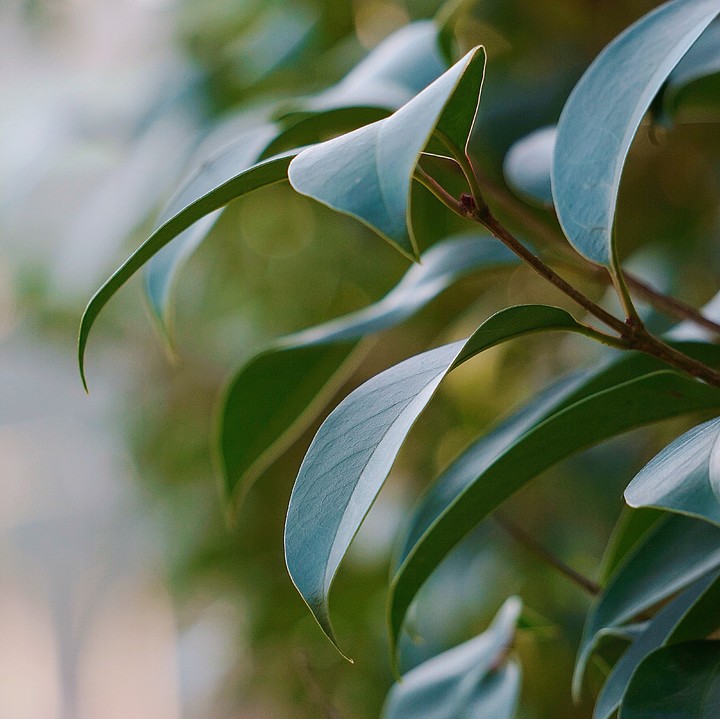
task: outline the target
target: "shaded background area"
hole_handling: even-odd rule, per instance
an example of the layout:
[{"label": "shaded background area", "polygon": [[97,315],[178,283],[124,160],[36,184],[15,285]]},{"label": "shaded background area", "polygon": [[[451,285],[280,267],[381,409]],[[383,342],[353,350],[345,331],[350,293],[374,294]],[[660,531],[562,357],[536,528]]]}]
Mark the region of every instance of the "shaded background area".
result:
[{"label": "shaded background area", "polygon": [[[0,13],[0,499],[0,715],[21,719],[141,718],[253,719],[330,716],[375,718],[392,680],[387,658],[384,609],[389,556],[397,533],[422,488],[474,437],[563,370],[591,360],[595,349],[579,338],[530,338],[490,351],[453,374],[414,430],[380,499],[358,537],[333,591],[337,633],[356,664],[346,664],[320,634],[284,572],[282,526],[292,481],[311,433],[307,433],[256,485],[233,526],[226,523],[214,456],[216,409],[224,384],[242,362],[277,336],[364,306],[387,291],[406,270],[406,261],[361,226],[277,186],[236,202],[225,212],[182,276],[175,295],[177,347],[173,361],[148,318],[139,281],[130,282],[101,318],[89,348],[90,397],[84,395],[74,363],[78,317],[89,296],[150,229],[155,215],[188,168],[188,158],[205,133],[243,108],[260,116],[276,101],[314,91],[337,80],[380,40],[412,19],[432,17],[438,5],[432,0],[208,0],[4,0]],[[508,594],[522,594],[537,627],[520,633],[518,648],[525,670],[522,717],[589,717],[589,707],[570,705],[569,676],[588,600],[564,579],[549,572],[488,520],[459,548],[425,589],[412,621],[421,641],[405,643],[406,667],[480,631]],[[487,173],[501,183],[502,157],[515,139],[556,119],[566,96],[584,67],[614,35],[657,3],[637,0],[611,4],[588,0],[483,0],[467,10],[457,30],[461,49],[483,42],[490,56],[477,149]],[[622,251],[646,277],[697,306],[714,294],[718,269],[720,136],[716,125],[687,122],[668,130],[641,128],[622,187],[619,221]],[[547,473],[509,503],[505,511],[573,566],[594,576],[630,476],[665,442],[693,423],[693,418],[634,433]],[[402,327],[382,335],[343,392],[380,369],[428,346],[464,336],[493,311],[516,302],[564,302],[523,269],[467,278]],[[462,226],[420,192],[415,203],[424,248]]]}]

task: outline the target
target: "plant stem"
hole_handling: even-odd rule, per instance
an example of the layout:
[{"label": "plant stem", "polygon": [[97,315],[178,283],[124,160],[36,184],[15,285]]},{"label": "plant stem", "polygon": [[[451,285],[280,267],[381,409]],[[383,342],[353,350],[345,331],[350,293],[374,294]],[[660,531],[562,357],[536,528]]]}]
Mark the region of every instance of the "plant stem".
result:
[{"label": "plant stem", "polygon": [[601,588],[597,583],[575,570],[550,552],[530,535],[500,512],[495,512],[493,516],[501,528],[516,541],[524,546],[544,562],[558,571],[588,594],[594,597],[600,594]]},{"label": "plant stem", "polygon": [[427,189],[444,204],[450,209],[461,217],[465,218],[466,214],[460,202],[454,197],[419,165],[415,168],[415,179]]}]

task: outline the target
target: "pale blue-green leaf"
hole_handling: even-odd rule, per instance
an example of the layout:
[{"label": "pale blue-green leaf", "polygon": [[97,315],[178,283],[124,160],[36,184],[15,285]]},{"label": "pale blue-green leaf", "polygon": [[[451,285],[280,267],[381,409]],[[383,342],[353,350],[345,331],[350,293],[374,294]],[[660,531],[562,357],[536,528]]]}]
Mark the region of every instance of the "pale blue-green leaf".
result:
[{"label": "pale blue-green leaf", "polygon": [[538,305],[510,307],[492,316],[467,340],[445,345],[408,359],[374,377],[350,394],[326,419],[313,440],[302,464],[292,492],[285,528],[285,550],[288,569],[295,585],[325,633],[335,643],[329,618],[328,597],[330,587],[340,563],[365,516],[372,505],[410,429],[433,395],[447,372],[484,350],[515,337],[534,332],[553,330],[586,331],[563,309]]},{"label": "pale blue-green leaf", "polygon": [[150,236],[105,283],[90,300],[81,320],[78,343],[78,361],[83,384],[87,388],[84,366],[84,355],[90,330],[101,310],[123,284],[158,252],[181,233],[205,216],[223,207],[232,200],[262,187],[277,183],[285,179],[290,161],[297,151],[289,151],[275,157],[258,163],[249,168],[244,168],[229,177],[219,185],[199,196],[189,193],[185,198],[188,204],[184,205],[154,232]]},{"label": "pale blue-green leaf", "polygon": [[670,516],[656,525],[611,577],[606,587],[591,609],[586,622],[573,678],[573,694],[578,697],[587,662],[605,628],[624,623],[671,596],[720,566],[720,528],[710,524],[678,514]]},{"label": "pale blue-green leaf", "polygon": [[[720,392],[673,373],[648,371],[657,370],[660,363],[634,356],[631,362],[612,365],[598,375],[592,375],[569,397],[561,397],[560,407],[550,407],[555,412],[543,419],[543,407],[529,409],[540,414],[538,423],[518,436],[513,425],[517,421],[522,429],[525,419],[513,418],[486,442],[482,439],[465,452],[438,481],[440,488],[433,487],[415,516],[405,548],[407,555],[393,578],[390,597],[391,639],[395,650],[406,613],[420,588],[438,565],[474,526],[528,481],[560,460],[582,449],[639,426],[690,411],[720,406]],[[565,405],[574,398],[575,404]]]},{"label": "pale blue-green leaf", "polygon": [[551,173],[557,132],[556,125],[541,128],[513,144],[505,157],[503,168],[505,177],[509,186],[520,195],[543,206],[551,206],[553,202],[551,183]]},{"label": "pale blue-green leaf", "polygon": [[299,192],[363,222],[406,255],[415,260],[417,251],[410,222],[410,191],[413,174],[421,152],[437,126],[457,145],[464,147],[476,110],[484,72],[485,54],[483,48],[476,48],[391,116],[303,151],[290,163],[289,178],[292,186]]},{"label": "pale blue-green leaf", "polygon": [[719,574],[715,572],[694,583],[664,607],[648,622],[643,626],[643,630],[614,666],[597,699],[593,714],[593,719],[608,719],[618,708],[633,674],[638,666],[648,654],[671,640],[673,633],[687,615],[710,588],[717,584]]},{"label": "pale blue-green leaf", "polygon": [[384,719],[474,719],[491,716],[495,719],[509,719],[514,715],[520,687],[520,673],[518,665],[505,657],[511,644],[521,608],[521,601],[514,597],[507,600],[488,629],[482,634],[429,660],[407,673],[390,691],[382,715]]},{"label": "pale blue-green leaf", "polygon": [[626,502],[632,507],[654,507],[702,518],[720,526],[720,502],[717,491],[719,466],[716,450],[720,436],[720,419],[713,419],[690,430],[669,444],[642,469],[627,487],[624,494]]},{"label": "pale blue-green leaf", "polygon": [[[396,325],[413,315],[459,278],[476,270],[516,264],[518,259],[499,242],[477,234],[468,234],[455,237],[437,244],[424,253],[419,264],[413,264],[397,286],[378,302],[358,311],[280,339],[264,352],[254,357],[240,369],[230,384],[223,406],[220,424],[220,448],[226,498],[239,500],[252,483],[297,436],[317,414],[354,364],[346,362],[358,339]],[[328,348],[323,346],[345,342],[344,348]]]},{"label": "pale blue-green leaf", "polygon": [[720,641],[693,641],[666,646],[656,650],[643,661],[634,674],[620,709],[619,719],[716,719],[720,714]]},{"label": "pale blue-green leaf", "polygon": [[601,265],[611,266],[614,261],[613,226],[618,192],[624,162],[636,131],[651,102],[673,69],[703,31],[720,11],[717,0],[673,0],[650,12],[614,39],[593,62],[573,90],[561,114],[553,163],[552,188],[555,207],[562,227],[572,245],[587,258]]}]

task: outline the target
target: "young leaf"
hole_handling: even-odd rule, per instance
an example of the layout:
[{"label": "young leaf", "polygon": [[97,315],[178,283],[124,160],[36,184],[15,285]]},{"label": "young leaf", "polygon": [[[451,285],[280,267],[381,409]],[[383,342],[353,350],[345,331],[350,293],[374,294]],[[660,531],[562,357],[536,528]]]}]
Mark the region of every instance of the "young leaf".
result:
[{"label": "young leaf", "polygon": [[587,661],[605,629],[624,623],[689,585],[720,566],[720,529],[710,524],[680,515],[670,515],[651,530],[636,549],[612,576],[605,589],[594,605],[586,621],[573,679],[573,694],[578,697]]},{"label": "young leaf", "polygon": [[484,350],[516,337],[537,331],[562,330],[583,333],[587,330],[562,309],[538,305],[510,307],[492,316],[467,340],[445,345],[408,359],[374,377],[346,397],[323,423],[312,442],[300,468],[291,497],[285,528],[285,551],[288,570],[295,585],[325,633],[336,644],[329,619],[328,601],[329,589],[340,563],[359,527],[375,499],[410,429],[448,372]]},{"label": "young leaf", "polygon": [[516,142],[509,150],[504,159],[503,170],[507,183],[521,196],[543,206],[551,206],[553,202],[551,183],[551,172],[557,133],[556,126],[547,126],[537,130]]},{"label": "young leaf", "polygon": [[720,417],[704,423],[690,430],[668,445],[639,472],[625,490],[625,499],[631,507],[654,507],[702,518],[720,526]]},{"label": "young leaf", "polygon": [[660,371],[597,392],[553,414],[517,438],[511,428],[506,438],[501,434],[486,445],[473,446],[441,477],[442,487],[418,513],[421,534],[410,550],[393,578],[390,594],[391,641],[395,649],[409,605],[427,578],[463,537],[485,517],[527,482],[552,465],[582,449],[639,426],[691,411],[720,405],[720,391],[670,372]]},{"label": "young leaf", "polygon": [[367,225],[413,260],[418,255],[409,219],[410,204],[409,197],[413,174],[421,152],[436,129],[458,148],[464,148],[474,119],[484,74],[485,58],[484,49],[478,46],[428,87],[389,117],[303,151],[290,163],[289,180],[296,190],[336,210],[352,216]]},{"label": "young leaf", "polygon": [[517,264],[517,258],[503,245],[491,239],[468,233],[437,244],[423,254],[421,263],[412,266],[397,286],[378,302],[364,309],[283,338],[242,367],[229,386],[222,410],[220,433],[220,446],[226,497],[240,499],[250,485],[321,409],[354,362],[347,361],[360,338],[397,325],[417,312],[459,278],[478,269]]},{"label": "young leaf", "polygon": [[634,135],[651,102],[671,72],[698,37],[720,11],[717,0],[673,0],[650,12],[614,39],[593,62],[573,90],[561,114],[553,163],[552,188],[555,206],[562,227],[572,245],[587,258],[599,264],[609,266],[614,265],[613,225],[618,192],[623,166]]},{"label": "young leaf", "polygon": [[593,719],[608,719],[618,708],[633,674],[645,657],[659,647],[674,641],[676,633],[683,632],[683,623],[693,623],[692,614],[700,608],[707,611],[708,607],[701,605],[713,604],[711,611],[716,615],[716,604],[720,587],[719,575],[716,571],[694,583],[659,611],[650,621],[645,624],[642,632],[634,639],[632,644],[614,666],[597,699],[593,714]]},{"label": "young leaf", "polygon": [[84,366],[84,355],[89,333],[97,317],[104,306],[128,279],[166,245],[200,219],[224,206],[234,199],[262,187],[277,183],[285,179],[290,161],[297,151],[290,151],[258,163],[249,168],[243,166],[233,170],[229,168],[225,179],[218,185],[208,190],[204,177],[196,186],[192,183],[187,185],[178,199],[178,205],[182,204],[125,262],[105,283],[92,298],[86,308],[81,321],[78,344],[78,362],[83,383],[87,390]]},{"label": "young leaf", "polygon": [[407,673],[390,691],[382,715],[384,719],[433,719],[443,717],[458,719],[475,719],[479,717],[492,717],[496,719],[511,719],[515,712],[520,688],[520,671],[518,663],[505,657],[512,642],[521,607],[520,599],[511,596],[504,604],[490,626],[484,633],[429,660]]},{"label": "young leaf", "polygon": [[620,709],[619,719],[656,719],[660,717],[671,717],[675,719],[716,719],[720,705],[720,641],[693,641],[663,647],[650,654],[642,663],[633,676]]}]

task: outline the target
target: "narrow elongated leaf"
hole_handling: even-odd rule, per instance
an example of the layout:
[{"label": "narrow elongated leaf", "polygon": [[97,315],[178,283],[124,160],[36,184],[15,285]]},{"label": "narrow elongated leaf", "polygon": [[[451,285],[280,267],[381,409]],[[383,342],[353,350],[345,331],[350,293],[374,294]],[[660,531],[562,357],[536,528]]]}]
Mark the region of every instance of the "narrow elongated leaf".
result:
[{"label": "narrow elongated leaf", "polygon": [[[646,375],[588,396],[553,414],[517,438],[510,431],[508,443],[481,445],[477,458],[467,454],[467,471],[456,467],[447,483],[448,504],[432,501],[440,510],[433,518],[432,509],[422,519],[430,523],[408,553],[392,580],[390,602],[391,639],[395,647],[410,604],[425,581],[437,566],[474,526],[528,481],[559,461],[587,447],[642,425],[694,410],[720,406],[720,391],[670,372],[663,371]],[[620,376],[624,367],[609,368]],[[600,384],[608,379],[606,374],[601,380],[592,378]]]},{"label": "narrow elongated leaf", "polygon": [[662,716],[674,719],[715,719],[720,712],[720,641],[695,641],[666,646],[657,650],[645,659],[634,674],[620,709],[619,719],[657,719]]},{"label": "narrow elongated leaf", "polygon": [[659,611],[657,615],[644,625],[642,633],[634,639],[633,643],[614,666],[597,699],[592,719],[608,719],[618,708],[633,674],[638,666],[648,654],[672,640],[676,631],[682,631],[683,622],[699,603],[711,601],[716,604],[719,585],[718,573],[714,572],[694,583]]},{"label": "narrow elongated leaf", "polygon": [[293,581],[327,636],[335,643],[329,617],[328,593],[338,567],[360,525],[375,499],[410,429],[433,395],[446,373],[484,350],[515,337],[538,331],[561,330],[584,333],[585,329],[564,310],[552,307],[531,305],[508,308],[494,315],[481,325],[469,339],[443,346],[408,359],[374,377],[350,394],[326,419],[313,440],[302,464],[292,492],[285,529],[285,550],[288,569]]},{"label": "narrow elongated leaf", "polygon": [[720,419],[714,419],[695,427],[678,438],[666,447],[639,472],[625,490],[625,499],[631,507],[655,507],[703,518],[720,526],[720,464],[718,460],[718,443],[720,439]]},{"label": "narrow elongated leaf", "polygon": [[582,679],[589,657],[605,629],[624,623],[689,585],[720,566],[720,529],[707,523],[680,515],[671,515],[652,529],[638,547],[618,569],[588,615],[576,664],[573,686],[575,696],[579,695]]},{"label": "narrow elongated leaf", "polygon": [[437,719],[446,717],[456,719],[476,719],[481,716],[496,719],[509,719],[514,715],[520,687],[520,670],[516,662],[506,657],[513,638],[521,607],[520,599],[511,596],[505,603],[490,626],[484,633],[429,660],[409,672],[392,687],[383,710],[383,719]]},{"label": "narrow elongated leaf", "polygon": [[511,147],[505,158],[503,166],[504,174],[507,182],[518,194],[543,206],[549,206],[553,204],[551,177],[553,158],[557,134],[556,126],[548,126],[537,130],[518,141]]},{"label": "narrow elongated leaf", "polygon": [[599,264],[609,266],[614,263],[613,225],[618,192],[623,166],[634,135],[651,102],[671,72],[698,37],[720,11],[717,0],[673,0],[647,14],[612,41],[589,67],[572,92],[561,114],[553,164],[552,189],[556,211],[564,231],[572,245],[587,258]]},{"label": "narrow elongated leaf", "polygon": [[[396,325],[413,315],[459,278],[478,269],[517,264],[517,258],[499,242],[474,234],[458,236],[435,245],[423,255],[421,264],[413,265],[396,287],[377,303],[321,325],[283,338],[242,367],[229,386],[222,412],[220,441],[226,496],[240,498],[255,479],[314,417],[355,363],[348,360],[360,338]],[[342,347],[328,346],[344,343]]]},{"label": "narrow elongated leaf", "polygon": [[82,317],[78,343],[78,362],[83,383],[87,390],[84,367],[84,355],[89,333],[97,317],[104,306],[128,279],[166,245],[200,219],[224,206],[234,199],[257,189],[286,179],[287,169],[297,151],[290,151],[259,163],[249,168],[243,167],[235,174],[230,176],[217,186],[207,190],[203,181],[199,195],[187,190],[187,194],[183,193],[185,204],[159,227],[125,262],[105,283],[91,299]]},{"label": "narrow elongated leaf", "polygon": [[460,148],[464,148],[474,118],[484,73],[485,55],[482,47],[471,51],[460,61],[391,116],[303,151],[290,163],[289,180],[297,191],[363,222],[413,260],[418,253],[409,220],[410,203],[409,199],[412,177],[421,152],[437,128]]}]

